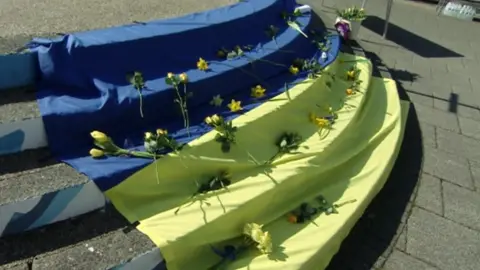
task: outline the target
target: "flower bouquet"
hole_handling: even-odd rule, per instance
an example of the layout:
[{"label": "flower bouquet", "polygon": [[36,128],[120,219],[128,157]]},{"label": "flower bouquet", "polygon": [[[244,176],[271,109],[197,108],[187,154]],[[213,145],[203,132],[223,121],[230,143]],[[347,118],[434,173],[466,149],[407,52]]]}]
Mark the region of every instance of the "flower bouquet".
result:
[{"label": "flower bouquet", "polygon": [[338,33],[342,36],[344,40],[349,40],[349,39],[353,40],[357,37],[360,27],[362,19],[363,21],[366,17],[365,12],[363,8],[360,9],[354,6],[347,9],[341,10],[337,10],[337,17],[335,23],[335,27]]}]

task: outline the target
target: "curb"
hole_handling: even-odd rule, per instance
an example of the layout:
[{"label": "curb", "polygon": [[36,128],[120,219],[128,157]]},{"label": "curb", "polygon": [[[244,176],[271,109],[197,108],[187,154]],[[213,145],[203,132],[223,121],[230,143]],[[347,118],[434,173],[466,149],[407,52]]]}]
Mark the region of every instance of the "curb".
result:
[{"label": "curb", "polygon": [[36,73],[36,64],[37,54],[34,52],[27,52],[25,53],[21,53],[4,55],[0,55],[0,91],[6,89],[25,86],[31,84],[35,83]]}]

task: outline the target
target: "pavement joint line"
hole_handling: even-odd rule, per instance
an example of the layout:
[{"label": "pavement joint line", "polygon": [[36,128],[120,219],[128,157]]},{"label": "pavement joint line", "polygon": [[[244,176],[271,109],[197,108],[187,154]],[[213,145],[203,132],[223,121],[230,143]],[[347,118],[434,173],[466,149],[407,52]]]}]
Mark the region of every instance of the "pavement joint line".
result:
[{"label": "pavement joint line", "polygon": [[[463,186],[462,186],[454,182],[452,182],[447,179],[443,178],[440,176],[432,174],[428,172],[423,172],[423,174],[425,174],[435,178],[442,181],[448,182],[450,184],[457,186],[457,187],[471,191],[476,191],[472,188],[470,188]],[[443,200],[443,195],[442,197],[442,202]],[[442,191],[443,191],[443,186],[442,189],[441,187]]]},{"label": "pavement joint line", "polygon": [[437,215],[436,216],[444,219],[454,223],[457,225],[473,231],[479,233],[480,233],[480,230],[478,229],[473,228],[465,224],[461,223],[460,223],[457,221],[449,218],[442,215],[440,215],[425,208],[415,203],[415,207],[416,207],[425,211],[431,214]]},{"label": "pavement joint line", "polygon": [[476,183],[475,179],[475,176],[474,176],[472,167],[471,162],[468,158],[467,161],[467,165],[471,179],[473,190],[474,191],[478,191],[477,187],[475,181]]},{"label": "pavement joint line", "polygon": [[425,259],[418,257],[417,256],[412,254],[406,251],[408,250],[403,251],[397,248],[394,248],[399,252],[401,252],[407,255],[428,265],[439,270],[441,269],[441,268],[430,262],[425,260]]}]

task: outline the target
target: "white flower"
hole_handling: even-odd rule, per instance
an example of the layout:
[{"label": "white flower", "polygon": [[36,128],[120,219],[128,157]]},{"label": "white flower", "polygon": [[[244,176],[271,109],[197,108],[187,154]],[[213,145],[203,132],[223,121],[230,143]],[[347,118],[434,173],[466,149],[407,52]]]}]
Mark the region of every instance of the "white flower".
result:
[{"label": "white flower", "polygon": [[282,148],[286,146],[287,144],[287,140],[286,139],[282,139],[282,141],[281,141],[279,146]]}]

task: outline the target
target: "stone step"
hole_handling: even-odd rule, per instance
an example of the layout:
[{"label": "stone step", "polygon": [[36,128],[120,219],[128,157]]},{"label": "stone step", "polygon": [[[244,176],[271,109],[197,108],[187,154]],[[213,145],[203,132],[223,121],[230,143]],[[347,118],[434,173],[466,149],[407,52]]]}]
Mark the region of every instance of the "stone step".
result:
[{"label": "stone step", "polygon": [[0,156],[0,236],[22,232],[92,211],[105,206],[105,198],[103,194],[92,181],[69,166],[63,163],[59,163],[52,159],[48,149],[44,148],[34,149],[12,154]]},{"label": "stone step", "polygon": [[[0,155],[8,154],[30,149],[34,149],[47,146],[47,140],[36,99],[36,94],[34,86],[24,86],[26,87],[14,88],[0,91]],[[4,166],[0,162],[0,166]]]},{"label": "stone step", "polygon": [[106,208],[83,215],[38,229],[18,235],[11,235],[0,239],[0,270],[27,269],[41,270],[48,269],[132,269],[158,270],[165,269],[160,252],[156,246],[143,234],[130,225],[113,207],[107,206]]}]

